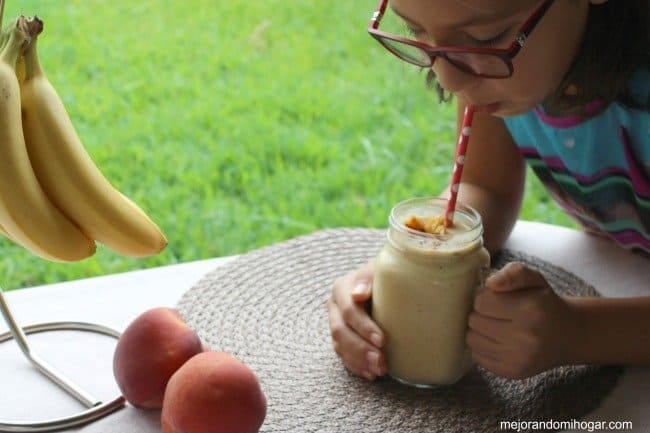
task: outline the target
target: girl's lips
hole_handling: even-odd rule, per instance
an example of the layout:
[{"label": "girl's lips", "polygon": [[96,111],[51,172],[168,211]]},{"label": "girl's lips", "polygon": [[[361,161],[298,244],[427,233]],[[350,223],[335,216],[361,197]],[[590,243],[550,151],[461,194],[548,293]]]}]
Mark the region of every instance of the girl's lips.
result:
[{"label": "girl's lips", "polygon": [[497,102],[495,103],[484,105],[478,105],[474,106],[475,110],[489,114],[493,113],[499,110],[501,103]]}]

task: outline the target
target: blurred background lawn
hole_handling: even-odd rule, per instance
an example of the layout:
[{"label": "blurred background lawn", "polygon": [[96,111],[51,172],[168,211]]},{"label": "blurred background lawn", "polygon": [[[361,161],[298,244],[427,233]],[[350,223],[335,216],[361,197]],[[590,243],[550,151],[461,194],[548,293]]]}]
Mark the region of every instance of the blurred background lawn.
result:
[{"label": "blurred background lawn", "polygon": [[[434,93],[424,89],[424,74],[389,55],[364,32],[376,1],[280,0],[251,1],[165,0],[7,0],[4,22],[18,15],[37,15],[46,23],[39,41],[40,58],[50,79],[57,88],[89,152],[111,182],[148,212],[170,239],[166,251],[150,259],[127,259],[101,247],[93,258],[75,264],[56,264],[39,259],[5,239],[0,240],[0,285],[9,289],[238,253],[327,227],[386,227],[387,213],[393,204],[407,197],[436,194],[448,180],[455,140],[453,105],[440,105]],[[529,172],[526,201],[521,218],[573,226]]]}]

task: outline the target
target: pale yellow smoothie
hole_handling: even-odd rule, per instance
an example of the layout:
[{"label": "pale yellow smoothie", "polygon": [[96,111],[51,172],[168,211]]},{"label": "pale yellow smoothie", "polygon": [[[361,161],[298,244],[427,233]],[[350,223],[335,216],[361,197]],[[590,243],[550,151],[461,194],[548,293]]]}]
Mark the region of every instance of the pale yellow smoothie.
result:
[{"label": "pale yellow smoothie", "polygon": [[461,378],[472,365],[465,341],[468,316],[472,309],[474,297],[489,268],[489,255],[482,242],[482,226],[480,215],[470,207],[458,203],[454,219],[454,226],[446,229],[445,234],[430,234],[405,227],[406,220],[414,215],[425,218],[445,214],[446,200],[434,198],[418,198],[401,202],[392,209],[386,243],[376,259],[372,299],[372,316],[386,334],[385,352],[389,375],[407,384],[426,387],[452,384]]}]

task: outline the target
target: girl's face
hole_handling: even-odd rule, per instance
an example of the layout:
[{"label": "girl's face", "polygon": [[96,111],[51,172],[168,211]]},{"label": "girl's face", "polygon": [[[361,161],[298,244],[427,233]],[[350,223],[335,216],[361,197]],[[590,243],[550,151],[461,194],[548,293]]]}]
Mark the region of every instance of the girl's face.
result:
[{"label": "girl's face", "polygon": [[[439,57],[433,65],[433,69],[441,86],[467,104],[486,107],[496,116],[509,116],[526,112],[549,97],[559,86],[579,48],[586,24],[589,0],[556,0],[528,38],[524,47],[513,60],[514,74],[508,79],[486,79],[467,74]],[[391,0],[388,5],[402,17],[406,25],[417,39],[435,46],[460,46],[508,48],[515,38],[516,32],[540,4],[540,0]]]}]

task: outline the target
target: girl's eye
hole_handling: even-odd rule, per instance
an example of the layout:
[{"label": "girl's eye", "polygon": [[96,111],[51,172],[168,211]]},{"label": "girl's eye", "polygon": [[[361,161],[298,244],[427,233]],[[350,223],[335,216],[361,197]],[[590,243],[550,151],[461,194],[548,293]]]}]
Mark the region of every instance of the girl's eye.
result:
[{"label": "girl's eye", "polygon": [[509,33],[509,29],[505,30],[496,36],[488,39],[479,39],[471,37],[473,44],[480,47],[495,47],[501,44]]}]

